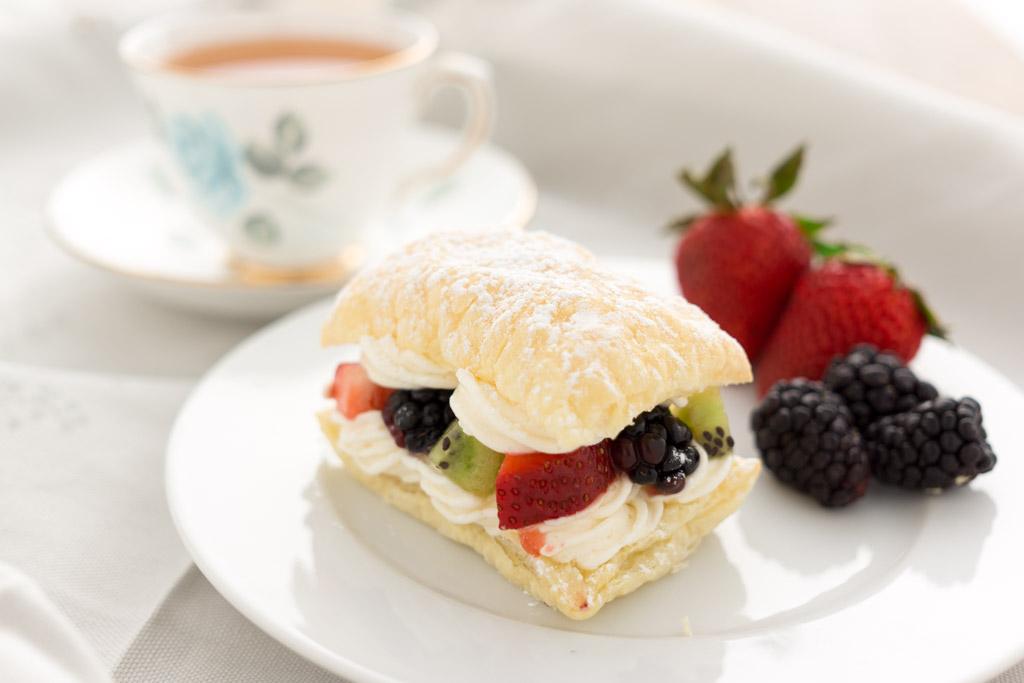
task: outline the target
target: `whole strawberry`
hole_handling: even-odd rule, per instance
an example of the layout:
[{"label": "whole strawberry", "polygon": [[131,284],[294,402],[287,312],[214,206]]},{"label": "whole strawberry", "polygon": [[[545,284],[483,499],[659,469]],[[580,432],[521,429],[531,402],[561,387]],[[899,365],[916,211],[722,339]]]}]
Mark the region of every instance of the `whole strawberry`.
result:
[{"label": "whole strawberry", "polygon": [[685,231],[677,247],[675,259],[680,286],[686,299],[701,308],[727,332],[737,339],[751,359],[756,358],[780,314],[797,279],[807,269],[812,253],[810,242],[825,223],[792,217],[770,207],[773,201],[785,195],[795,184],[803,156],[802,146],[776,167],[769,178],[763,195],[757,203],[744,205],[736,187],[734,170],[729,149],[720,155],[703,178],[697,178],[684,170],[680,180],[711,205],[707,213],[677,220],[671,227]]},{"label": "whole strawberry", "polygon": [[763,395],[777,380],[796,377],[819,380],[834,356],[846,354],[854,345],[867,343],[891,351],[908,363],[916,353],[926,332],[942,336],[944,332],[918,292],[904,285],[893,267],[851,252],[827,260],[819,267],[806,271],[799,280],[784,311],[766,345],[755,371],[758,391]]}]

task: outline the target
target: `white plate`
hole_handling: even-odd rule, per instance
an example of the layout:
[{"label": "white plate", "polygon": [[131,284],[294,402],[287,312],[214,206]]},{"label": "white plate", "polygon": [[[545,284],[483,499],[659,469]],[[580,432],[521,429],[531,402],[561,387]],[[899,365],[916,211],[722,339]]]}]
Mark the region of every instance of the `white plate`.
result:
[{"label": "white plate", "polygon": [[[57,244],[79,259],[118,276],[145,293],[182,307],[237,317],[272,317],[335,291],[360,264],[366,254],[418,234],[442,228],[488,229],[504,225],[525,225],[533,215],[537,199],[536,188],[527,171],[514,157],[492,145],[485,145],[453,176],[416,186],[399,199],[366,232],[376,243],[351,246],[339,258],[338,267],[294,280],[271,279],[238,270],[231,265],[226,247],[192,215],[161,170],[160,149],[155,142],[137,141],[109,151],[77,167],[52,192],[49,206],[50,234]],[[457,142],[457,133],[423,125],[412,138],[411,159],[438,160]]]},{"label": "white plate", "polygon": [[[971,354],[940,342],[927,342],[914,366],[947,393],[973,395],[982,402],[991,439],[1000,459],[996,469],[964,490],[933,498],[875,485],[865,500],[844,511],[827,511],[764,476],[741,511],[706,539],[684,570],[613,603],[588,622],[568,621],[505,582],[475,554],[383,504],[349,480],[332,461],[314,420],[320,393],[341,353],[316,347],[327,306],[320,303],[284,319],[248,340],[212,369],[183,408],[170,440],[167,465],[167,496],[181,536],[204,574],[241,612],[281,642],[328,669],[357,681],[489,681],[493,683],[550,680],[610,681],[895,680],[939,682],[981,680],[1008,667],[1024,654],[1024,633],[1018,628],[1017,613],[1024,600],[1024,558],[1018,526],[1024,514],[1022,467],[1014,434],[1024,413],[1024,395]],[[740,453],[753,453],[746,421],[755,399],[750,389],[735,389],[726,394]],[[664,262],[619,263],[661,290],[673,287]],[[694,635],[683,636],[686,617]]]}]

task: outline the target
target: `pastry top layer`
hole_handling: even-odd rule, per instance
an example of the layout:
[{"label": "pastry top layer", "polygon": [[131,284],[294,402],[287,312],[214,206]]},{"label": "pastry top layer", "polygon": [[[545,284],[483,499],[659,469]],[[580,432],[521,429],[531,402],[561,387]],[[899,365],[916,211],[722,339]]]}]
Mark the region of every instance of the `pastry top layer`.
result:
[{"label": "pastry top layer", "polygon": [[324,345],[355,343],[364,338],[390,339],[399,350],[411,350],[438,366],[468,372],[500,408],[502,415],[524,431],[543,436],[566,451],[616,435],[635,415],[667,399],[692,394],[706,387],[746,382],[752,377],[743,349],[699,309],[680,298],[655,295],[631,281],[600,269],[594,256],[576,244],[543,232],[516,230],[482,234],[442,233],[412,243],[356,276],[340,293],[321,337]]}]

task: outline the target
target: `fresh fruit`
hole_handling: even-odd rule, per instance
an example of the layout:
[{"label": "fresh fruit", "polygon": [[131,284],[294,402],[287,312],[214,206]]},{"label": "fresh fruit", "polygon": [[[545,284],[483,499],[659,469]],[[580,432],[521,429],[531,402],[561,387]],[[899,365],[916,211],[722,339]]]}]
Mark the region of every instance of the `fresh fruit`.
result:
[{"label": "fresh fruit", "polygon": [[752,415],[751,424],[765,466],[783,482],[811,496],[826,507],[839,507],[847,505],[862,497],[867,489],[871,474],[868,458],[859,433],[854,427],[852,416],[840,397],[819,382],[797,379],[775,384]]},{"label": "fresh fruit", "polygon": [[980,405],[973,398],[964,398],[958,401],[951,398],[940,398],[919,405],[908,411],[882,418],[868,428],[866,442],[875,476],[881,481],[910,489],[937,491],[966,484],[978,475],[992,470],[996,463],[996,457],[986,438]]},{"label": "fresh fruit", "polygon": [[794,377],[820,379],[832,358],[846,353],[856,344],[867,343],[893,352],[906,363],[916,354],[925,331],[941,336],[944,332],[917,292],[906,287],[892,268],[883,264],[835,258],[801,276],[780,319],[767,343],[755,369],[758,391],[763,394],[778,380]]},{"label": "fresh fruit", "polygon": [[695,471],[699,464],[699,454],[693,446],[693,436],[689,428],[670,412],[668,408],[660,405],[639,415],[611,442],[611,457],[617,468],[627,473],[632,482],[642,485],[651,485],[656,493],[670,495],[681,491],[685,486],[687,477]]},{"label": "fresh fruit", "polygon": [[735,443],[730,432],[728,419],[719,389],[715,387],[710,387],[688,397],[685,405],[681,407],[672,407],[672,413],[689,427],[698,443],[704,448],[710,458],[731,453]]},{"label": "fresh fruit", "polygon": [[382,411],[382,417],[396,444],[414,453],[426,453],[432,448],[455,418],[449,404],[452,390],[436,389],[416,389],[414,390],[398,390],[392,393]]},{"label": "fresh fruit", "polygon": [[431,463],[454,483],[463,489],[478,496],[485,497],[494,492],[497,474],[505,457],[504,455],[489,448],[473,437],[463,431],[458,421],[453,421],[433,447],[428,456]]},{"label": "fresh fruit", "polygon": [[771,207],[772,202],[782,197],[795,185],[804,151],[801,146],[773,170],[760,201],[744,206],[736,186],[734,169],[729,149],[720,155],[702,179],[683,171],[681,181],[709,204],[710,210],[706,214],[679,219],[671,227],[685,231],[675,253],[678,280],[685,298],[701,308],[727,332],[737,339],[751,359],[756,358],[779,316],[796,281],[809,265],[812,252],[810,242],[826,222],[792,217]]},{"label": "fresh fruit", "polygon": [[920,403],[937,398],[938,394],[934,386],[928,382],[921,380],[892,353],[879,351],[876,347],[866,344],[856,345],[848,355],[835,357],[825,371],[823,382],[827,387],[841,396],[850,410],[859,429],[864,430],[870,424],[885,416],[910,410]]},{"label": "fresh fruit", "polygon": [[372,410],[382,410],[393,390],[373,383],[362,366],[357,363],[340,363],[336,370],[334,381],[329,390],[329,395],[336,400],[338,411],[349,420],[362,413]]},{"label": "fresh fruit", "polygon": [[520,529],[518,532],[521,546],[528,554],[539,557],[546,542],[546,537],[538,528],[534,527]]},{"label": "fresh fruit", "polygon": [[533,453],[510,455],[505,458],[497,474],[496,497],[500,529],[517,529],[548,520],[573,514],[587,507],[597,499],[617,476],[609,454],[609,441],[605,441],[564,454]]}]

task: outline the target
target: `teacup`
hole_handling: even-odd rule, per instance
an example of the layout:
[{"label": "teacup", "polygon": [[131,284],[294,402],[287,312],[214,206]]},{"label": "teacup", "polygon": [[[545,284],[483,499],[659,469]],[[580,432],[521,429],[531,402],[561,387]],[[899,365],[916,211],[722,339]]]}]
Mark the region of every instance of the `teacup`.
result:
[{"label": "teacup", "polygon": [[[403,12],[363,15],[326,11],[196,12],[154,17],[126,33],[119,49],[139,88],[166,149],[171,175],[203,222],[221,236],[235,258],[243,264],[289,272],[321,269],[334,261],[345,247],[358,242],[404,179],[425,173],[449,174],[489,137],[494,104],[488,64],[466,54],[438,53],[438,31],[424,19]],[[441,85],[463,90],[469,111],[462,139],[450,158],[429,169],[410,170],[407,145],[425,99]]]}]

